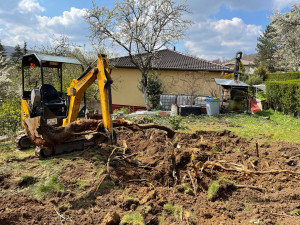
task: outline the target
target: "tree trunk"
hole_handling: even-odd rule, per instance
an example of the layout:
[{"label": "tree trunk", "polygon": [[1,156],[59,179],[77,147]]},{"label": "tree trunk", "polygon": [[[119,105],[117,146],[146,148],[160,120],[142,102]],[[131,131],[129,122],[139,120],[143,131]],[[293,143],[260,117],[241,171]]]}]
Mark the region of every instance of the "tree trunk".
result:
[{"label": "tree trunk", "polygon": [[142,73],[142,81],[141,79],[142,87],[142,91],[144,99],[145,105],[148,111],[151,109],[149,102],[149,101],[147,93],[148,81],[147,83],[148,73],[149,72],[141,71]]},{"label": "tree trunk", "polygon": [[149,102],[147,94],[147,89],[146,88],[142,88],[145,89],[143,91],[143,95],[145,103],[145,105],[148,111],[150,111],[151,108]]}]

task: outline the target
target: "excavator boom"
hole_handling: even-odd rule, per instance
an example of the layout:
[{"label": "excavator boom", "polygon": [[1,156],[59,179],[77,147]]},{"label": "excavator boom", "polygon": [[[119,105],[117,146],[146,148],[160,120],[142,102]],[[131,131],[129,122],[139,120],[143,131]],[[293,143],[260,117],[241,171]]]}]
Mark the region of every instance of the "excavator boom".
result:
[{"label": "excavator boom", "polygon": [[109,135],[111,142],[114,138],[113,136],[111,116],[112,112],[111,87],[112,80],[110,75],[110,71],[108,61],[106,56],[99,54],[97,60],[85,70],[81,76],[75,80],[73,80],[68,90],[68,95],[70,99],[68,114],[67,118],[63,122],[63,126],[64,126],[76,120],[80,104],[83,94],[90,85],[96,80],[98,85],[100,101],[101,108],[103,121],[103,124]]}]

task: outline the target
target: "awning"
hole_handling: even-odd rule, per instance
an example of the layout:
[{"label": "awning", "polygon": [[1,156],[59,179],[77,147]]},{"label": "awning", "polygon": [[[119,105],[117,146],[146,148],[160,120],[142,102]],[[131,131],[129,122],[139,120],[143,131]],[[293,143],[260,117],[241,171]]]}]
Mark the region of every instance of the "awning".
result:
[{"label": "awning", "polygon": [[264,84],[260,84],[258,85],[253,85],[254,87],[263,91],[266,92],[266,85]]},{"label": "awning", "polygon": [[226,86],[244,87],[250,87],[249,85],[245,83],[240,81],[236,81],[232,79],[224,79],[214,78],[215,81],[217,85]]}]

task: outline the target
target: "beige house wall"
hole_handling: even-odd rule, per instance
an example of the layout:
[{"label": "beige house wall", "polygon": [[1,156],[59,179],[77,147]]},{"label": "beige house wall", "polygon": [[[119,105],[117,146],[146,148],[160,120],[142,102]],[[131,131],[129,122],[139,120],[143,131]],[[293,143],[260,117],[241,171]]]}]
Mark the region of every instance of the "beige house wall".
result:
[{"label": "beige house wall", "polygon": [[[215,82],[212,78],[222,78],[225,76],[220,72],[193,72],[185,71],[163,70],[156,71],[163,84],[163,90],[164,94],[192,94],[206,96],[210,96],[219,97],[219,89]],[[111,75],[114,82],[112,88],[112,98],[113,104],[125,105],[138,106],[145,106],[143,97],[142,93],[137,89],[138,81],[141,77],[140,71],[136,69],[114,68]]]}]

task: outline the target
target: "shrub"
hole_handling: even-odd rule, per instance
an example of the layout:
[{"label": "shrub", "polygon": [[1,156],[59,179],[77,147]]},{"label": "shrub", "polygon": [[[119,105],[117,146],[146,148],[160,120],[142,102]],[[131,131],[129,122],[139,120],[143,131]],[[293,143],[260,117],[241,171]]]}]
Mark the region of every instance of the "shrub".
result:
[{"label": "shrub", "polygon": [[159,104],[160,99],[160,95],[163,93],[162,90],[162,83],[159,79],[157,75],[158,74],[153,73],[148,76],[148,87],[147,92],[148,98],[150,102],[151,103],[153,108],[156,108]]},{"label": "shrub", "polygon": [[257,69],[256,68],[253,74],[254,75],[255,75],[261,78],[263,81],[266,80],[267,76],[267,68],[264,66],[258,66]]},{"label": "shrub", "polygon": [[[156,72],[153,72],[149,74],[147,78],[147,97],[151,104],[152,104],[152,108],[156,108],[159,104],[160,99],[160,95],[163,93],[162,88],[162,83],[158,76]],[[143,94],[143,86],[141,81],[139,81],[138,88]]]},{"label": "shrub", "polygon": [[180,128],[180,124],[182,121],[182,117],[178,116],[174,117],[170,117],[169,119],[169,122],[171,125],[173,129],[178,130]]},{"label": "shrub", "polygon": [[270,73],[266,75],[266,80],[269,81],[282,81],[291,80],[300,79],[300,72],[288,72],[286,73]]},{"label": "shrub", "polygon": [[267,100],[270,105],[273,109],[281,111],[286,114],[292,114],[295,116],[299,116],[300,104],[300,81],[271,81],[266,83],[266,88]]},{"label": "shrub", "polygon": [[260,76],[256,75],[252,75],[244,82],[252,86],[255,85],[260,84],[264,81],[263,80]]},{"label": "shrub", "polygon": [[21,126],[21,110],[20,101],[13,99],[6,100],[1,103],[0,101],[0,136],[3,135],[11,135],[17,131]]}]

